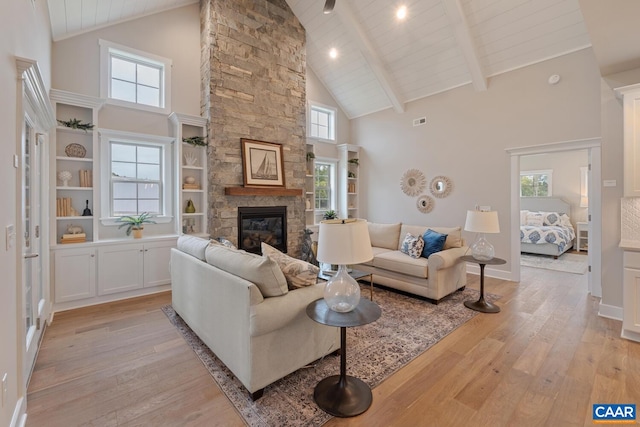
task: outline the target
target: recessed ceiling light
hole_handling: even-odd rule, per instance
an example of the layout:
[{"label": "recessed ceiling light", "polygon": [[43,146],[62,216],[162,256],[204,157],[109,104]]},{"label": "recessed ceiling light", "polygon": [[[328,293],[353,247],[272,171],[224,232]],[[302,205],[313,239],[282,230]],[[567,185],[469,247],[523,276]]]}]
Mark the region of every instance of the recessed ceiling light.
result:
[{"label": "recessed ceiling light", "polygon": [[334,59],[337,58],[338,54],[338,52],[335,48],[331,48],[329,52],[329,56]]},{"label": "recessed ceiling light", "polygon": [[397,19],[401,20],[405,19],[407,14],[407,9],[405,5],[401,6],[397,9],[396,14]]}]

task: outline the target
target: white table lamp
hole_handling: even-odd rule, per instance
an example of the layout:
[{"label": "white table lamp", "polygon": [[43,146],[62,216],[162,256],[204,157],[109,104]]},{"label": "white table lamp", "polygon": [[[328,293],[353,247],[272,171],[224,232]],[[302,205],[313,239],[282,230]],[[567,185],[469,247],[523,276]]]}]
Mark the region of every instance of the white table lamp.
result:
[{"label": "white table lamp", "polygon": [[317,260],[326,263],[339,265],[337,273],[327,282],[324,292],[324,299],[331,310],[338,312],[349,312],[357,306],[360,298],[360,288],[356,280],[349,276],[345,265],[362,263],[371,260],[373,256],[367,222],[360,219],[322,220],[319,227]]},{"label": "white table lamp", "polygon": [[494,247],[484,237],[485,233],[500,233],[498,215],[496,211],[490,211],[468,210],[464,230],[479,233],[477,239],[471,247],[473,257],[478,260],[489,260],[493,258],[495,254]]}]

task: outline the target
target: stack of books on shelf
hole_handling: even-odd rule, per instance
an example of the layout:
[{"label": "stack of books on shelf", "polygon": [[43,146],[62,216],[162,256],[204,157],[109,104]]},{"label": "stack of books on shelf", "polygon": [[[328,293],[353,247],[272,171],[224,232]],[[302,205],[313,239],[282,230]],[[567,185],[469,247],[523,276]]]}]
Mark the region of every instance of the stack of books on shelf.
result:
[{"label": "stack of books on shelf", "polygon": [[349,183],[348,186],[348,193],[355,193],[356,191],[356,184],[354,183]]},{"label": "stack of books on shelf", "polygon": [[198,184],[192,184],[184,183],[183,185],[183,189],[187,189],[198,190],[200,189],[200,185]]},{"label": "stack of books on shelf", "polygon": [[92,181],[92,170],[79,170],[79,177],[80,187],[91,187],[93,186]]},{"label": "stack of books on shelf", "polygon": [[80,214],[75,209],[71,205],[72,198],[56,198],[56,216],[59,217],[76,216]]},{"label": "stack of books on shelf", "polygon": [[86,242],[86,233],[78,233],[76,234],[63,234],[61,241],[61,243],[65,244],[70,243],[79,243]]}]

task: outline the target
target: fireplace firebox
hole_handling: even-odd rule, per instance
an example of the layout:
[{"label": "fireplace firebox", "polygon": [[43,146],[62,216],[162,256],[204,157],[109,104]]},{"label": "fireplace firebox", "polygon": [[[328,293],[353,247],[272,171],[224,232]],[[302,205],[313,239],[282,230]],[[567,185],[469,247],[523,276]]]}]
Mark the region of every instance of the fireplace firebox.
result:
[{"label": "fireplace firebox", "polygon": [[238,207],[238,247],[248,252],[261,254],[261,243],[264,242],[285,253],[287,252],[287,229],[286,206],[277,206],[273,207]]}]

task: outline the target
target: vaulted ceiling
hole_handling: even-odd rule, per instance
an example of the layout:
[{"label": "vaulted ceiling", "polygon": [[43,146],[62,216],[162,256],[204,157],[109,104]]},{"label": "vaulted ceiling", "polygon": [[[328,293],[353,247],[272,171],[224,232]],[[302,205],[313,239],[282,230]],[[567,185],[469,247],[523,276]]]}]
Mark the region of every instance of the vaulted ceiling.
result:
[{"label": "vaulted ceiling", "polygon": [[[605,10],[618,9],[617,1],[637,4],[636,0],[616,0],[615,8],[600,0],[409,0],[393,2],[386,0],[337,0],[333,13],[323,14],[324,0],[285,0],[307,31],[307,63],[329,91],[348,117],[352,118],[389,108],[402,112],[407,102],[469,84],[479,91],[490,90],[492,76],[589,47],[591,43],[581,8],[589,8],[588,15],[592,21],[598,23],[598,8]],[[54,41],[98,28],[193,3],[198,0],[48,0]],[[598,47],[610,42],[598,29],[603,26],[591,24],[599,38]],[[396,8],[402,4],[407,8],[407,16],[403,21],[396,18]],[[328,56],[331,49],[337,50],[336,59]]]}]

